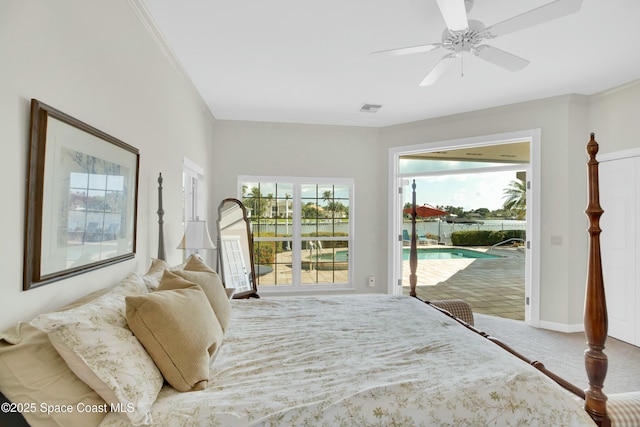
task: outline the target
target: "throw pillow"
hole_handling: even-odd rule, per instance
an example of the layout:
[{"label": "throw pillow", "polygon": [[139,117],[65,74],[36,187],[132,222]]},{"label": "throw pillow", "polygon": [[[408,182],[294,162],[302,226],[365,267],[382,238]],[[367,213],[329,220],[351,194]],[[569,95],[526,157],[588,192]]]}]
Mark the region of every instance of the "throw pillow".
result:
[{"label": "throw pillow", "polygon": [[172,272],[186,280],[194,283],[201,287],[205,294],[224,332],[228,329],[231,317],[231,304],[226,291],[217,273],[211,269],[201,260],[197,256],[193,256],[188,259],[183,270],[171,270]]},{"label": "throw pillow", "polygon": [[73,372],[108,403],[120,408],[120,412],[134,425],[148,424],[152,422],[150,410],[163,384],[162,375],[140,343],[133,335],[127,326],[125,296],[147,294],[147,289],[141,278],[135,275],[131,275],[110,292],[82,306],[65,311],[41,315],[32,321],[31,325],[46,332],[52,344]]},{"label": "throw pillow", "polygon": [[210,359],[222,342],[223,332],[213,311],[200,287],[166,270],[157,291],[147,295],[126,297],[127,319],[129,326],[137,338],[143,345],[162,373],[167,382],[179,391],[183,392],[204,389],[208,383]]}]

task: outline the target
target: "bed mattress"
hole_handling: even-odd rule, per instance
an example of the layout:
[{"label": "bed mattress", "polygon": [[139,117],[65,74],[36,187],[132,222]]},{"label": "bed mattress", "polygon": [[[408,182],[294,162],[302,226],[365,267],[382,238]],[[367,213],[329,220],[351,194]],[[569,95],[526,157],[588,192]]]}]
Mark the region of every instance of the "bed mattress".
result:
[{"label": "bed mattress", "polygon": [[[165,426],[351,426],[356,425],[495,426],[590,426],[595,425],[572,395],[532,367],[418,300],[406,296],[368,295],[309,297],[291,297],[233,300],[232,319],[223,344],[211,362],[209,387],[202,391],[181,393],[165,384],[152,409],[153,424]],[[102,422],[101,427],[126,426],[127,420],[111,412]]]}]

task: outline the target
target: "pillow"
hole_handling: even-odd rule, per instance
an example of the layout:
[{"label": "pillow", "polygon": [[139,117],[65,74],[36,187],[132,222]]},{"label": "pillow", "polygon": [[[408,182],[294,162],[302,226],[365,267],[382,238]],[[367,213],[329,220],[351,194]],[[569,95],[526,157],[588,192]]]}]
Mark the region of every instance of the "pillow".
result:
[{"label": "pillow", "polygon": [[171,268],[165,261],[160,259],[152,258],[151,261],[151,265],[148,270],[142,278],[150,292],[156,289],[159,285],[160,280],[162,277],[164,270]]},{"label": "pillow", "polygon": [[147,295],[126,297],[126,309],[127,321],[136,338],[141,342],[160,370],[167,382],[179,391],[183,392],[205,389],[208,381],[210,359],[222,342],[223,332],[213,311],[200,287],[166,270],[157,291]]},{"label": "pillow", "polygon": [[[23,411],[22,415],[31,426],[79,427],[97,426],[107,414],[109,407],[99,395],[75,375],[53,347],[46,334],[26,323],[20,322],[0,333],[0,389],[13,403],[20,403],[30,408],[35,407],[36,411]],[[44,405],[72,405],[73,411],[69,413],[59,411],[43,412],[40,407]],[[96,412],[79,410],[79,408],[95,408]]]},{"label": "pillow", "polygon": [[118,407],[133,425],[151,424],[150,410],[163,384],[162,376],[149,355],[127,327],[125,315],[126,310],[125,295],[144,295],[148,292],[143,281],[138,275],[131,275],[108,293],[82,306],[61,312],[41,315],[31,322],[32,326],[47,332],[51,343],[73,372],[108,403]]},{"label": "pillow", "polygon": [[226,291],[217,273],[211,269],[202,261],[196,256],[191,256],[187,261],[183,270],[173,269],[171,272],[201,287],[210,303],[223,331],[226,332],[231,318],[231,304]]}]

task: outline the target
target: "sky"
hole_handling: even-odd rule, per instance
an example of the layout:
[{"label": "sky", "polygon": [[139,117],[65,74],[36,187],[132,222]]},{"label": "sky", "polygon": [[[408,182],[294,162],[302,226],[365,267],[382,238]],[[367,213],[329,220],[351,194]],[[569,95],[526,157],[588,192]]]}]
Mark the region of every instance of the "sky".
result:
[{"label": "sky", "polygon": [[[504,203],[504,189],[508,187],[510,182],[516,179],[516,172],[510,171],[508,172],[493,172],[470,174],[462,174],[416,178],[416,199],[417,205],[428,204],[434,206],[446,206],[461,207],[466,211],[484,208],[491,210],[501,209]],[[411,178],[408,185],[404,187],[404,203],[411,203]]]}]

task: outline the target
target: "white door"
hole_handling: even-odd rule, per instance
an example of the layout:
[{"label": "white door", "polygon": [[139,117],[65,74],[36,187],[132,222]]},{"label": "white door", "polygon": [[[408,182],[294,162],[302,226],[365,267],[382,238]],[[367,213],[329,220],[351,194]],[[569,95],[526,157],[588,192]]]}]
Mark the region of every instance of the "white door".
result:
[{"label": "white door", "polygon": [[637,219],[638,180],[640,175],[636,173],[640,158],[634,157],[601,162],[599,170],[600,180],[600,203],[604,212],[601,218],[601,244],[603,271],[609,322],[609,335],[632,344],[640,345],[640,317],[636,313],[640,297],[637,284],[637,260],[636,253],[638,244]]},{"label": "white door", "polygon": [[222,264],[226,288],[234,288],[236,293],[245,292],[252,289],[249,272],[246,266],[243,255],[240,235],[227,235],[221,236],[220,243],[223,248],[222,252]]}]

